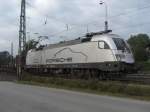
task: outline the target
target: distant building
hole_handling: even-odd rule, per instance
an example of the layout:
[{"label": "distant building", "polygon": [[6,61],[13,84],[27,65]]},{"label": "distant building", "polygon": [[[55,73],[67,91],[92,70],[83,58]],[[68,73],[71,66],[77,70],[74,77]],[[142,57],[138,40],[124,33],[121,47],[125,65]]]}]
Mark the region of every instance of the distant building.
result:
[{"label": "distant building", "polygon": [[10,56],[11,57],[8,51],[2,51],[4,52],[0,52],[0,65],[9,64],[10,60]]},{"label": "distant building", "polygon": [[10,56],[9,52],[5,51],[1,52],[0,53],[0,57],[9,57]]}]

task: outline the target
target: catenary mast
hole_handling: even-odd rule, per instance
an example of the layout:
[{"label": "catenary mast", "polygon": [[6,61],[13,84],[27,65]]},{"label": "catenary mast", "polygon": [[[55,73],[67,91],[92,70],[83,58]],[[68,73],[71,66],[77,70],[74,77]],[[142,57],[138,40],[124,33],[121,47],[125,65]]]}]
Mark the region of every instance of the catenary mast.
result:
[{"label": "catenary mast", "polygon": [[19,36],[19,43],[18,58],[18,63],[17,72],[19,80],[21,77],[22,68],[24,63],[22,61],[22,56],[23,58],[22,53],[25,49],[26,39],[26,0],[21,0],[21,8],[20,21]]}]

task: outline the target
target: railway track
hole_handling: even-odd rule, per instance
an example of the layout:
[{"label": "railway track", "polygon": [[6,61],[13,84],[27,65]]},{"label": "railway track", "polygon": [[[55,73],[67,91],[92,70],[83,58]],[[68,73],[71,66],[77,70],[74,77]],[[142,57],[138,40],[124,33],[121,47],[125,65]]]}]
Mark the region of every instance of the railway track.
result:
[{"label": "railway track", "polygon": [[[105,79],[108,80],[119,81],[126,82],[135,83],[146,84],[150,84],[150,73],[137,73],[135,74],[126,74],[126,76],[121,78],[116,78],[112,77],[109,79]],[[0,68],[0,72],[12,73],[12,74],[16,73],[15,69],[14,68],[12,69],[11,67],[11,70],[8,66],[7,68]],[[50,75],[45,75],[48,76]]]},{"label": "railway track", "polygon": [[122,81],[133,83],[146,84],[150,84],[150,74],[140,73],[136,73],[138,74],[127,74],[126,77],[122,78],[119,78],[115,80]]}]

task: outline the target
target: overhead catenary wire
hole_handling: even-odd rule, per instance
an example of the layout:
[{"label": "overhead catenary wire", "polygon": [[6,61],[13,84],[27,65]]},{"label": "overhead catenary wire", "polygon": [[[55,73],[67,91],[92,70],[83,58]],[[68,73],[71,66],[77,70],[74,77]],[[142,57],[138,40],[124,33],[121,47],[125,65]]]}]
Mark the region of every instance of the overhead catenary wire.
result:
[{"label": "overhead catenary wire", "polygon": [[[119,14],[109,17],[109,20],[116,18],[115,19],[118,17],[128,15],[132,13],[138,12],[139,13],[138,11],[141,10],[148,8],[150,8],[150,4],[149,6],[145,6],[140,8],[136,8],[139,10],[135,11],[131,11],[123,12]],[[74,23],[74,26],[78,27],[76,28],[81,27],[86,27],[86,29],[88,25],[89,27],[89,24],[93,25],[91,21],[90,23],[89,23],[85,25],[75,25]],[[102,27],[102,25],[98,25],[98,27]],[[131,16],[133,16],[132,14]],[[101,18],[102,18],[102,17],[101,16]],[[96,23],[96,25],[97,25],[97,24]],[[94,24],[94,26],[95,26],[95,25]]]},{"label": "overhead catenary wire", "polygon": [[[142,10],[150,8],[150,5],[146,5],[148,6],[144,6],[139,8],[130,8],[128,11],[122,12],[118,14],[111,16],[109,16],[109,20],[117,18],[117,17],[129,15],[135,13],[139,13],[139,11],[143,11]],[[97,21],[93,21],[88,23],[86,24],[92,24],[96,22]],[[98,17],[100,18],[104,18],[104,16],[102,17]],[[134,9],[135,10],[130,10],[130,9]]]},{"label": "overhead catenary wire", "polygon": [[141,26],[150,25],[150,21],[148,22],[142,23],[131,25],[123,27],[119,27],[112,29],[115,30],[120,30],[127,29],[134,28],[138,26]]},{"label": "overhead catenary wire", "polygon": [[[139,12],[141,10],[150,8],[150,5],[146,5],[146,6],[135,8],[131,8],[127,10],[129,11],[122,12],[120,13],[109,17],[109,19],[111,19],[122,16],[128,15],[132,13]],[[48,19],[52,20],[65,24],[67,23],[65,23],[61,20],[51,16],[45,15],[41,12],[42,11],[37,10],[37,8],[32,5],[28,2],[26,1],[27,6],[32,7],[30,8],[36,9],[36,13],[37,12],[45,17],[48,22],[47,18]],[[87,27],[87,25],[91,24],[94,22],[89,22],[89,23],[81,25],[73,24],[71,24],[71,26],[82,27]],[[28,16],[27,19],[32,18]],[[101,17],[99,18],[103,18],[105,17]]]},{"label": "overhead catenary wire", "polygon": [[53,20],[64,24],[68,24],[66,23],[65,23],[59,19],[56,18],[48,15],[46,14],[47,15],[44,14],[39,10],[28,2],[26,2],[27,5],[36,10],[36,12],[40,14],[41,15],[42,15],[47,19]]},{"label": "overhead catenary wire", "polygon": [[[132,13],[138,12],[145,9],[150,8],[150,4],[142,7],[134,8],[129,8],[128,11],[122,12],[120,13],[109,17],[109,19],[113,19],[113,18],[125,15],[128,15]],[[59,19],[52,16],[46,15],[44,15],[41,11],[37,10],[37,8],[33,6],[28,2],[26,2],[28,6],[29,6],[34,9],[36,9],[36,13],[37,12],[45,17],[47,17],[47,18],[61,23],[66,24],[68,24]],[[89,24],[94,22],[90,22],[84,25],[71,24],[69,25],[78,26],[83,26],[81,27],[86,26]],[[98,18],[104,18],[104,16],[100,17]]]},{"label": "overhead catenary wire", "polygon": [[[130,8],[128,11],[119,13],[119,14],[112,16],[109,17],[109,19],[118,18],[116,17],[124,16],[135,13],[136,12],[138,12],[142,10],[150,8],[150,5],[145,6],[136,8]],[[87,30],[87,25],[91,24],[92,26],[93,24],[93,22],[91,22],[85,25],[78,25],[74,24],[70,25],[75,27],[70,28],[68,26],[67,30],[63,30],[52,34],[49,36],[56,36],[68,31],[70,31],[74,29],[78,29],[80,27],[86,27]],[[45,17],[46,17],[46,22],[45,21],[46,25],[48,20],[47,19],[48,19],[59,22],[65,24],[67,23],[65,23],[61,20],[54,17],[45,15],[41,12],[38,10],[33,6],[27,2],[28,5],[33,8],[37,10],[36,11]],[[135,10],[130,10],[133,9]],[[104,17],[99,17],[102,18]],[[128,27],[130,27],[129,25]]]}]

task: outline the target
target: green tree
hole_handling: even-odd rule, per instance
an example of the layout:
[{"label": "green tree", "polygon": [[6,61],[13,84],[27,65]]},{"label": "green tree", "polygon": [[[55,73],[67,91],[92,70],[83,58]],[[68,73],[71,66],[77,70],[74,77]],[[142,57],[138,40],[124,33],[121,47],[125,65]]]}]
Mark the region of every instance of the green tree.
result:
[{"label": "green tree", "polygon": [[129,43],[131,47],[136,61],[147,61],[148,59],[148,54],[146,50],[147,46],[150,44],[150,40],[148,35],[146,34],[140,34],[136,35],[132,35],[128,40],[128,44]]}]

